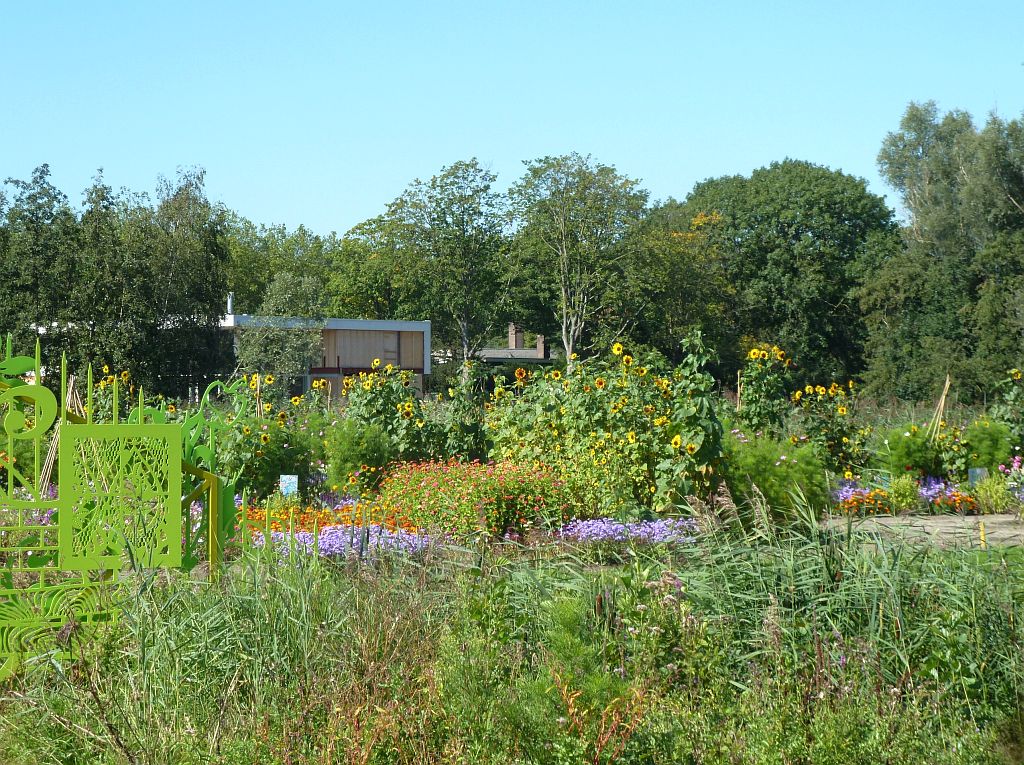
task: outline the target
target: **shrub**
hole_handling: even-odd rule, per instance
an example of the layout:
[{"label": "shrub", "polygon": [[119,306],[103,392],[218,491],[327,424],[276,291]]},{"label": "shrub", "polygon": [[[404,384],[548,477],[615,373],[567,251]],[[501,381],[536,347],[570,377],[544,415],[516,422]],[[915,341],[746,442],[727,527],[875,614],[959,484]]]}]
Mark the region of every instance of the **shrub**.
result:
[{"label": "shrub", "polygon": [[973,422],[966,430],[966,439],[970,446],[969,467],[983,467],[993,472],[1011,457],[1014,445],[1010,427],[1004,423],[993,421],[987,418]]},{"label": "shrub", "polygon": [[1009,511],[1019,503],[1009,489],[1006,478],[1001,473],[996,473],[977,482],[973,488],[972,493],[978,507],[978,511],[983,514],[1003,513]]},{"label": "shrub", "polygon": [[824,468],[811,445],[784,444],[768,437],[749,438],[740,430],[732,429],[724,440],[724,477],[732,495],[749,503],[755,498],[754,485],[761,492],[771,508],[779,513],[788,513],[797,509],[793,492],[799,490],[810,505],[818,510],[825,507],[829,500]]},{"label": "shrub", "polygon": [[362,372],[357,376],[346,376],[343,381],[341,394],[346,400],[346,415],[352,420],[378,427],[390,438],[399,457],[408,460],[424,459],[435,454],[436,435],[424,412],[423,402],[415,396],[410,372],[396,369],[389,363],[380,369],[380,359],[374,359],[375,371],[368,373]]},{"label": "shrub", "polygon": [[323,480],[325,423],[319,415],[295,411],[289,416],[287,410],[280,410],[279,415],[272,418],[245,418],[237,421],[237,437],[227,454],[227,462],[230,472],[240,471],[238,488],[259,497],[265,497],[277,490],[281,475],[298,475],[301,496],[310,496]]},{"label": "shrub", "polygon": [[877,454],[879,467],[890,472],[895,477],[908,473],[914,476],[937,476],[945,474],[942,455],[937,445],[928,438],[925,431],[914,424],[907,424],[903,426],[891,429],[885,432]]},{"label": "shrub", "polygon": [[[396,445],[378,425],[345,417],[327,430],[326,451],[329,484],[342,487],[358,482],[361,488],[375,489],[385,466],[398,456]],[[366,468],[375,468],[372,472]]]},{"label": "shrub", "polygon": [[911,475],[900,475],[891,480],[888,491],[889,502],[893,513],[905,513],[917,509],[921,504],[921,498],[917,481]]},{"label": "shrub", "polygon": [[566,496],[562,483],[554,477],[550,470],[542,466],[526,466],[510,462],[484,463],[477,461],[462,463],[452,460],[400,464],[387,474],[380,486],[378,502],[385,514],[401,520],[403,525],[432,530],[436,529],[457,535],[522,533],[531,528],[560,524],[567,509]]}]

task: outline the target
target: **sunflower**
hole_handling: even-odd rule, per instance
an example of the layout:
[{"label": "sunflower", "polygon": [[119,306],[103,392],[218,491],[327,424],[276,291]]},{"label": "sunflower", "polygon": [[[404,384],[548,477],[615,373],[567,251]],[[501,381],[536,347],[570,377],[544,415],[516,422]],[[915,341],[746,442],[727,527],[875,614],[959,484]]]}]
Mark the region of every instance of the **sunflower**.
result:
[{"label": "sunflower", "polygon": [[622,355],[624,349],[623,345],[619,342],[615,342],[612,346],[612,351],[613,355],[618,356]]},{"label": "sunflower", "polygon": [[628,367],[632,365],[634,360],[632,356],[628,354],[622,355],[622,361],[623,365]]},{"label": "sunflower", "polygon": [[267,433],[262,433],[260,436],[260,442],[265,445],[269,443],[271,439],[270,435]]},{"label": "sunflower", "polygon": [[263,404],[263,409],[264,413],[269,413],[272,411],[273,407],[272,403],[267,402]]},{"label": "sunflower", "polygon": [[814,387],[809,384],[805,386],[804,391],[807,395],[812,395],[815,391]]},{"label": "sunflower", "polygon": [[127,370],[120,372],[120,377],[123,382],[128,382],[130,378],[130,374]]},{"label": "sunflower", "polygon": [[759,352],[759,356],[761,360],[766,360],[769,358],[769,354],[767,350],[762,350]]},{"label": "sunflower", "polygon": [[847,480],[853,480],[854,476],[853,472],[850,470],[846,470],[844,473],[844,479]]},{"label": "sunflower", "polygon": [[748,354],[748,360],[758,360],[760,357],[760,350],[756,348],[752,348]]},{"label": "sunflower", "polygon": [[267,374],[264,378],[264,385],[273,385],[275,381],[275,377],[271,374]]},{"label": "sunflower", "polygon": [[371,363],[371,369],[375,369],[380,366],[381,362],[382,361],[378,358],[374,358]]},{"label": "sunflower", "polygon": [[697,452],[698,448],[695,444],[689,442],[686,446],[686,452],[691,456]]},{"label": "sunflower", "polygon": [[558,370],[552,370],[551,375],[551,379],[557,381],[561,379],[562,373]]},{"label": "sunflower", "polygon": [[104,364],[102,368],[102,371],[104,375],[108,375],[110,374],[110,370],[109,365],[105,364]]},{"label": "sunflower", "polygon": [[244,426],[242,430],[244,436],[245,435],[251,435],[252,431],[250,427],[248,426]]},{"label": "sunflower", "polygon": [[847,408],[844,406],[839,406],[837,409],[837,413],[841,416],[845,416],[847,413]]},{"label": "sunflower", "polygon": [[797,390],[793,395],[793,400],[798,403],[801,399],[803,395],[803,391],[799,390]]},{"label": "sunflower", "polygon": [[167,414],[172,414],[176,413],[176,406],[172,404],[169,404],[166,409]]},{"label": "sunflower", "polygon": [[595,386],[599,389],[604,389],[606,385],[606,381],[603,377],[599,377],[595,379]]},{"label": "sunflower", "polygon": [[676,434],[671,441],[671,446],[675,449],[679,449],[682,443],[681,436]]},{"label": "sunflower", "polygon": [[1012,379],[1016,381],[1021,380],[1022,376],[1022,372],[1018,369],[1013,369],[1010,373]]},{"label": "sunflower", "polygon": [[302,401],[302,397],[300,396],[293,396],[290,400],[292,405],[294,406],[298,406],[300,405]]},{"label": "sunflower", "polygon": [[526,370],[522,368],[517,368],[515,371],[515,378],[518,380],[522,380],[526,378],[527,374]]}]

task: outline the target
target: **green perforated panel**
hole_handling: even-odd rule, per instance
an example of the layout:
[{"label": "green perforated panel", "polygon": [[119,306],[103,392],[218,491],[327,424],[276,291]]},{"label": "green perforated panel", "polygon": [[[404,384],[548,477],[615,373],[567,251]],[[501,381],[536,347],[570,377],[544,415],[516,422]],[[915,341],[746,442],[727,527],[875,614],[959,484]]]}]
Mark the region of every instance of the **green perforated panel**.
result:
[{"label": "green perforated panel", "polygon": [[58,542],[60,569],[75,571],[120,568],[126,559],[134,565],[145,567],[179,567],[182,557],[181,432],[179,426],[163,424],[122,425],[61,424],[59,438],[60,517]]}]

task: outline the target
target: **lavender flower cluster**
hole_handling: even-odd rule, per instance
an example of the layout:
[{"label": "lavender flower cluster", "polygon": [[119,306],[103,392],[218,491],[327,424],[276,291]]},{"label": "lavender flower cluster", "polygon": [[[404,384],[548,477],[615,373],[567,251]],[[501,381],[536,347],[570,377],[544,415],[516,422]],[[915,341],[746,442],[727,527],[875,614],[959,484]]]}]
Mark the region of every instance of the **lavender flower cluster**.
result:
[{"label": "lavender flower cluster", "polygon": [[930,504],[939,497],[952,497],[954,492],[957,488],[955,484],[950,483],[939,478],[926,477],[919,483],[918,492],[921,498]]},{"label": "lavender flower cluster", "polygon": [[[428,535],[413,533],[399,529],[393,530],[374,524],[363,528],[346,526],[328,526],[319,530],[318,535],[308,531],[300,531],[292,533],[275,531],[271,533],[271,544],[281,557],[286,557],[292,552],[312,556],[318,552],[321,557],[336,559],[355,557],[373,559],[383,552],[394,552],[411,555],[422,553],[432,543]],[[265,543],[263,535],[258,532],[254,536],[254,546],[262,548]]]},{"label": "lavender flower cluster", "polygon": [[586,520],[575,520],[563,526],[557,534],[561,539],[584,543],[631,542],[647,544],[684,544],[694,542],[698,524],[693,519],[666,519],[626,523],[607,518]]}]

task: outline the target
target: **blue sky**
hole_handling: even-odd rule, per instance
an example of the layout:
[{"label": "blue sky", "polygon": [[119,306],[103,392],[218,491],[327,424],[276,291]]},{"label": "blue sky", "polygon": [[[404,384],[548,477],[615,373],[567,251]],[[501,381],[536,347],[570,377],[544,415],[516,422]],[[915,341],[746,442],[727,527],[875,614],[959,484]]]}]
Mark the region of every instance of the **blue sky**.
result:
[{"label": "blue sky", "polygon": [[701,179],[749,171],[787,157],[812,161],[868,179],[870,189],[897,201],[878,176],[874,158],[886,133],[895,129],[909,101],[936,100],[942,109],[965,108],[981,123],[992,109],[1009,118],[1024,114],[1024,2],[741,2],[451,2],[361,3],[337,2],[179,2],[42,2],[6,4],[0,17],[0,41],[7,64],[0,97],[0,177],[26,178],[36,165],[49,162],[54,182],[77,203],[98,167],[112,186],[147,192],[182,165],[206,168],[208,195],[256,222],[342,232],[379,212],[415,178],[428,178],[453,161],[476,157],[507,185],[521,175],[523,160],[572,151],[587,153],[641,181],[655,199],[683,198]]}]

